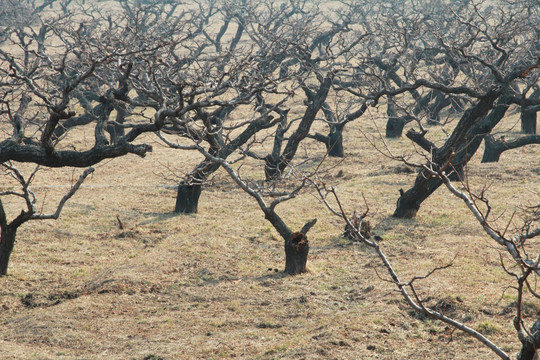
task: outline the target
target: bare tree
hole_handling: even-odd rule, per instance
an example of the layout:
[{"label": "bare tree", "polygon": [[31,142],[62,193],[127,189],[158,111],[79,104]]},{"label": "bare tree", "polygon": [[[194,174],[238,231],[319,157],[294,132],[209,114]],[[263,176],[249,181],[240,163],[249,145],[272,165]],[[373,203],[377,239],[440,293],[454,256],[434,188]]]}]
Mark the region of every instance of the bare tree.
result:
[{"label": "bare tree", "polygon": [[[209,164],[214,164],[222,167],[238,187],[256,200],[265,217],[271,224],[284,240],[284,248],[286,256],[285,272],[291,275],[295,275],[305,272],[309,251],[309,243],[307,239],[307,233],[316,223],[318,219],[313,219],[305,224],[300,231],[293,232],[290,228],[276,211],[278,205],[296,197],[307,184],[309,179],[318,173],[318,166],[313,173],[305,175],[294,174],[299,180],[297,184],[280,186],[277,182],[271,183],[263,180],[259,180],[241,176],[239,170],[243,165],[240,161],[246,158],[246,154],[242,154],[234,160],[228,161],[212,154],[203,147],[199,145],[183,146],[172,142],[160,135],[161,139],[172,148],[176,148],[180,150],[196,150],[206,157]],[[236,169],[231,165],[240,162],[241,165]],[[272,199],[268,205],[266,198]],[[294,184],[294,178],[292,182]]]},{"label": "bare tree", "polygon": [[[493,132],[485,136],[484,141],[485,147],[482,159],[482,162],[497,162],[503,152],[532,144],[540,144],[540,135],[536,135],[536,113],[540,110],[540,105],[535,103],[540,95],[540,88],[538,84],[540,73],[527,79],[524,88],[521,92],[522,103],[520,104],[521,120],[521,132],[526,135],[522,135],[509,137],[504,131]],[[528,97],[527,95],[533,87],[537,87]]]},{"label": "bare tree", "polygon": [[[475,153],[484,137],[501,121],[510,105],[524,103],[516,89],[535,76],[533,73],[539,64],[536,33],[538,26],[537,20],[540,15],[532,3],[525,2],[518,4],[501,3],[496,9],[483,2],[471,2],[462,7],[450,8],[447,16],[452,19],[455,29],[453,33],[442,33],[428,21],[423,23],[435,38],[442,53],[454,63],[459,64],[459,70],[464,76],[458,76],[449,86],[431,74],[442,73],[447,66],[446,62],[439,64],[432,62],[424,62],[422,67],[414,61],[409,62],[405,71],[410,74],[410,81],[398,87],[389,88],[387,84],[382,84],[387,94],[393,96],[421,88],[436,90],[443,93],[457,95],[466,98],[468,104],[451,133],[441,145],[435,144],[426,137],[427,132],[418,121],[419,131],[411,128],[406,135],[431,156],[436,164],[444,164],[450,161],[455,172],[454,176],[459,176],[464,166]],[[439,180],[420,170],[414,185],[408,191],[402,191],[394,213],[395,217],[410,218],[415,216],[423,201],[443,183]],[[425,51],[422,44],[415,45],[412,41],[410,46],[415,51]],[[535,99],[529,99],[533,104]],[[513,16],[507,17],[510,12]]]},{"label": "bare tree", "polygon": [[[37,198],[31,188],[31,183],[35,178],[40,166],[38,166],[31,172],[30,176],[26,177],[15,166],[12,162],[6,162],[1,165],[4,171],[4,175],[20,187],[20,191],[10,190],[0,191],[0,229],[1,233],[0,242],[0,276],[6,275],[8,268],[10,256],[13,250],[17,232],[20,226],[26,222],[32,220],[57,219],[60,215],[64,205],[76,192],[87,177],[95,171],[91,166],[82,173],[77,181],[73,183],[70,190],[60,200],[54,213],[45,214],[36,209]],[[21,198],[25,205],[25,209],[21,210],[20,214],[15,217],[10,221],[3,205],[2,198],[9,197]]]},{"label": "bare tree", "polygon": [[[225,159],[236,151],[244,151],[248,155],[264,162],[268,179],[279,176],[295,155],[299,145],[306,138],[332,87],[333,71],[331,67],[332,59],[340,54],[329,55],[333,38],[348,31],[346,17],[335,23],[326,22],[315,2],[291,1],[286,3],[245,1],[235,2],[210,2],[198,1],[201,32],[208,47],[214,50],[212,56],[201,56],[193,62],[193,66],[204,66],[214,72],[210,76],[219,80],[219,96],[226,97],[230,100],[209,109],[193,111],[181,121],[174,121],[174,125],[165,130],[200,144],[205,143],[210,154]],[[205,159],[190,172],[179,185],[175,211],[182,213],[196,212],[202,184],[220,167],[218,163],[210,163]],[[245,151],[251,142],[271,141],[268,132],[269,128],[273,130],[274,146],[272,152],[265,156],[252,151]],[[290,106],[303,96],[304,114],[301,118],[289,119]],[[355,118],[351,117],[345,121],[330,125],[341,130],[346,123]],[[214,94],[212,90],[194,96],[198,98]],[[333,139],[340,139],[342,134],[337,132]],[[224,39],[229,36],[228,46],[224,46]],[[287,131],[294,132],[289,136],[285,135]],[[248,112],[250,116],[239,115]],[[281,145],[286,142],[284,151]]]},{"label": "bare tree", "polygon": [[[143,157],[152,150],[151,144],[135,143],[142,134],[160,130],[169,117],[181,116],[187,110],[214,103],[206,98],[203,103],[169,102],[155,90],[171,85],[163,80],[168,76],[162,65],[172,57],[190,59],[198,49],[185,45],[183,54],[171,54],[170,47],[181,47],[194,36],[195,29],[190,12],[181,12],[173,23],[165,22],[154,12],[154,18],[145,17],[135,21],[120,9],[99,8],[95,3],[86,6],[65,1],[59,5],[66,6],[65,11],[34,13],[35,21],[14,28],[0,48],[0,130],[4,136],[0,143],[0,162],[10,177],[17,180],[22,190],[18,192],[4,189],[0,190],[0,196],[15,196],[24,199],[26,205],[21,214],[10,221],[3,207],[0,216],[2,235],[0,242],[0,273],[5,274],[17,230],[25,221],[36,219],[57,218],[64,204],[74,193],[91,170],[86,171],[61,201],[56,212],[51,215],[40,214],[34,207],[35,199],[29,189],[34,173],[27,179],[17,169],[16,162],[35,164],[48,167],[88,167],[103,160],[133,154]],[[190,88],[192,92],[204,91],[200,84],[180,83],[163,90],[183,95],[179,88]],[[82,133],[87,141],[81,144],[75,141]],[[181,65],[175,70],[182,71]]]},{"label": "bare tree", "polygon": [[[421,167],[432,176],[440,179],[451,194],[464,201],[467,208],[483,229],[486,235],[490,237],[502,252],[508,255],[508,261],[501,254],[501,266],[510,277],[514,279],[517,298],[515,305],[515,317],[513,323],[518,339],[522,345],[518,360],[532,360],[537,358],[537,352],[540,347],[540,319],[534,320],[532,324],[527,325],[523,316],[524,297],[529,296],[540,300],[540,295],[536,286],[540,272],[540,254],[535,253],[540,237],[540,214],[538,204],[525,209],[522,226],[518,227],[514,235],[508,235],[509,223],[501,229],[497,224],[484,190],[479,194],[474,194],[466,182],[462,183],[464,190],[460,190],[452,183],[447,175],[448,168],[443,168],[433,163],[426,165],[411,164],[405,161],[408,165]],[[390,277],[389,281],[395,285],[408,305],[415,311],[428,317],[442,321],[452,327],[470,335],[492,350],[499,358],[507,360],[512,359],[504,350],[478,331],[455,318],[428,305],[426,300],[420,295],[419,282],[437,272],[442,271],[452,266],[453,260],[446,265],[435,267],[425,275],[415,276],[409,281],[403,281],[393,266],[391,260],[379,243],[382,237],[370,237],[370,227],[366,226],[369,209],[366,202],[366,211],[361,215],[348,216],[335,189],[318,180],[314,183],[323,202],[333,214],[344,220],[347,231],[354,239],[373,249]]]}]

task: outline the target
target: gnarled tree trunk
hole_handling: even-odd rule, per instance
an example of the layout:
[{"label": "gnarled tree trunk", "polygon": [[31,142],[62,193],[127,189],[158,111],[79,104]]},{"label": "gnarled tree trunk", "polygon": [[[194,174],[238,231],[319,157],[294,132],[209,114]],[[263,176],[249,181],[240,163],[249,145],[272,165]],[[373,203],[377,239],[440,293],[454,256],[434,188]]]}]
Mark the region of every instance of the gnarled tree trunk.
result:
[{"label": "gnarled tree trunk", "polygon": [[325,144],[327,151],[328,157],[337,157],[342,158],[344,157],[343,136],[343,132],[344,124],[331,124],[330,127],[330,131],[328,136],[323,135],[319,133],[312,135],[307,136]]},{"label": "gnarled tree trunk", "polygon": [[540,135],[528,135],[512,140],[506,141],[504,138],[496,139],[491,135],[487,135],[485,138],[485,148],[482,160],[482,163],[491,162],[498,162],[502,153],[506,151],[518,148],[524,146],[534,144],[540,144]]},{"label": "gnarled tree trunk", "polygon": [[[440,166],[448,165],[445,170],[449,175],[452,170],[451,180],[462,178],[462,172],[464,167],[476,152],[485,136],[497,125],[507,111],[509,104],[505,95],[501,96],[502,90],[498,90],[490,92],[474,106],[465,112],[450,137],[442,147],[438,148],[426,139],[413,140],[425,150],[433,154],[433,164]],[[420,171],[416,178],[414,186],[406,191],[400,190],[400,196],[393,216],[400,218],[414,218],[421,205],[442,183],[441,179],[431,177],[423,171]],[[493,106],[498,98],[497,106]]]},{"label": "gnarled tree trunk", "polygon": [[502,141],[497,141],[491,134],[485,135],[484,141],[485,147],[483,156],[481,161],[482,163],[493,162],[498,162],[503,151],[504,146]]}]

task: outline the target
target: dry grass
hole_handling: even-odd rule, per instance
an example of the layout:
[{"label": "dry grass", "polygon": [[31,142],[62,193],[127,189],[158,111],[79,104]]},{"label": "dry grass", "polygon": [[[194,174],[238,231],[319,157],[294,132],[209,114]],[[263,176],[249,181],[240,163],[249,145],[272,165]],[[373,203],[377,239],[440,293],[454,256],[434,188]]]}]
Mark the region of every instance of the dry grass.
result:
[{"label": "dry grass", "polygon": [[[437,322],[412,315],[392,286],[376,276],[385,274],[371,251],[341,239],[342,223],[331,217],[309,192],[277,209],[293,228],[299,228],[307,220],[316,216],[320,221],[310,233],[311,248],[308,273],[293,277],[282,275],[284,258],[282,241],[263,217],[253,201],[233,186],[222,173],[217,186],[204,190],[198,215],[176,215],[171,212],[175,199],[174,183],[156,175],[165,163],[188,169],[197,161],[195,155],[177,152],[155,144],[155,151],[145,159],[129,157],[98,165],[94,174],[65,208],[60,220],[28,223],[20,229],[8,276],[0,279],[0,310],[2,359],[142,359],[154,355],[155,359],[213,359],[230,358],[255,359],[493,359],[493,354],[475,341]],[[347,158],[326,176],[326,181],[335,185],[349,209],[362,208],[361,191],[371,206],[376,233],[384,237],[384,248],[404,280],[456,259],[453,267],[422,282],[421,291],[429,303],[484,332],[512,354],[520,348],[510,322],[514,314],[505,310],[515,300],[512,291],[502,292],[512,282],[500,269],[497,252],[459,201],[450,198],[442,188],[425,202],[416,220],[391,219],[399,187],[410,187],[415,175],[400,171],[400,165],[386,160],[364,140],[359,130],[374,133],[373,123],[362,120],[349,125],[346,137]],[[471,182],[476,187],[488,180],[493,183],[490,192],[495,209],[512,208],[530,203],[540,191],[538,147],[527,147],[504,154],[499,164],[479,164],[479,153],[470,166]],[[47,210],[66,189],[49,185],[68,184],[73,175],[72,169],[43,170],[34,185]],[[393,149],[411,149],[407,138],[388,142]],[[540,310],[539,304],[529,303],[527,316],[538,317]],[[308,140],[307,147],[321,151],[322,146]],[[127,229],[119,230],[117,216],[126,224]],[[328,159],[328,167],[337,160]]]}]

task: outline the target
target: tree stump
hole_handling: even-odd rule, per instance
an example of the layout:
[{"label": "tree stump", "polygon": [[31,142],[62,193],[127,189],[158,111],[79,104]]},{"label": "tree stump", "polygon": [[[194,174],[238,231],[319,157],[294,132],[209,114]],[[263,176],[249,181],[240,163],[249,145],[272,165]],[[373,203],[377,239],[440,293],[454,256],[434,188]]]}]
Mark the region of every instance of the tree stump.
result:
[{"label": "tree stump", "polygon": [[309,245],[307,237],[304,233],[300,232],[296,232],[291,235],[289,240],[285,242],[285,249],[286,257],[285,272],[290,275],[294,275],[302,273],[306,271],[306,267],[307,259],[309,251]]}]

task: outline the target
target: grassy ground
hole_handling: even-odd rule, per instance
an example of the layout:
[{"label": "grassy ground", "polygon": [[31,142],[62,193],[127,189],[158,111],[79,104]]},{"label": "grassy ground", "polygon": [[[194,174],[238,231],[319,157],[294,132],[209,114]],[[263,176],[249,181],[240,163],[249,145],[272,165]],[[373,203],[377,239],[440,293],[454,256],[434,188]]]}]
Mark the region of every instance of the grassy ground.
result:
[{"label": "grassy ground", "polygon": [[[494,359],[494,355],[474,340],[435,321],[424,319],[410,312],[386,276],[373,253],[359,244],[351,244],[340,236],[344,226],[325,210],[309,190],[277,210],[294,230],[315,216],[320,220],[310,232],[309,273],[293,277],[283,275],[284,257],[282,241],[261,214],[254,201],[232,185],[223,173],[217,179],[217,186],[204,189],[197,215],[173,215],[175,197],[174,182],[159,175],[169,165],[188,170],[198,161],[194,155],[177,152],[154,143],[155,151],[146,158],[128,157],[103,163],[68,204],[59,220],[27,223],[20,230],[7,277],[0,278],[0,345],[3,359],[152,359],[227,359]],[[515,299],[512,289],[505,291],[512,281],[499,266],[499,253],[461,203],[440,189],[424,203],[415,221],[391,218],[399,188],[408,189],[415,177],[399,164],[386,159],[364,140],[361,131],[375,133],[374,125],[366,119],[349,124],[346,136],[346,159],[341,163],[329,158],[327,167],[335,166],[324,179],[337,188],[348,210],[363,210],[362,191],[369,204],[375,233],[383,237],[383,247],[404,280],[423,275],[434,267],[454,260],[454,266],[418,283],[421,294],[431,304],[484,333],[513,355],[519,350],[519,343],[511,324],[514,314],[507,309]],[[502,226],[513,209],[539,199],[540,148],[532,146],[505,153],[498,164],[479,164],[480,153],[473,159],[470,169],[471,184],[478,190],[484,182],[491,184],[488,194],[496,211],[508,210],[500,221]],[[71,178],[79,175],[71,169],[41,170],[34,186],[46,212],[59,200]],[[540,316],[540,303],[527,303],[527,321]],[[395,150],[411,149],[408,139],[389,140],[388,145]],[[305,144],[316,154],[323,146],[310,141]],[[19,211],[13,203],[7,207],[13,216]],[[120,230],[117,217],[128,227]]]}]

